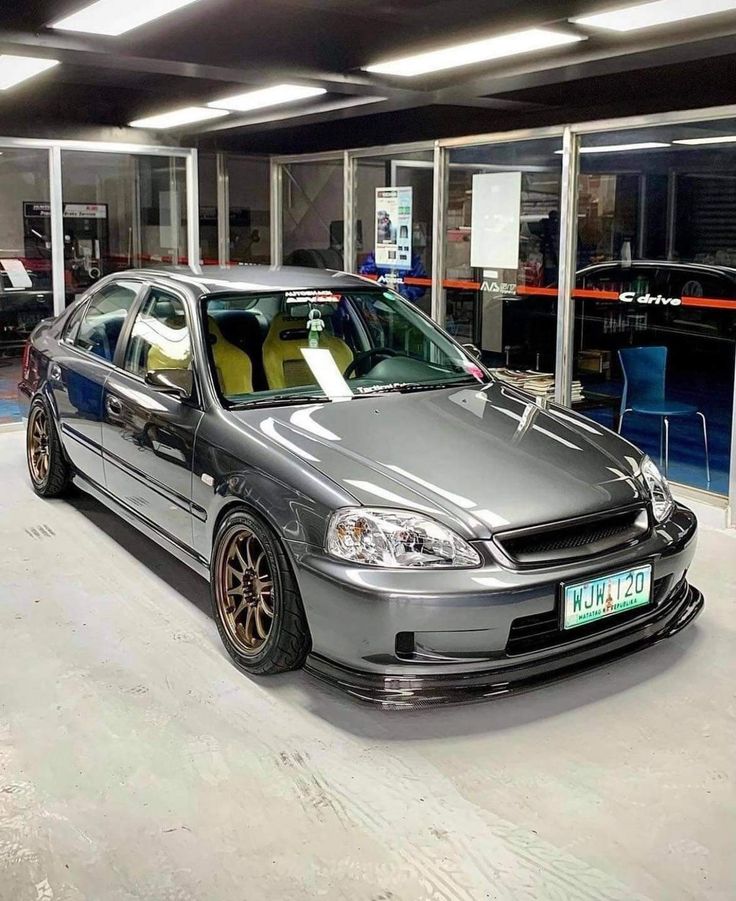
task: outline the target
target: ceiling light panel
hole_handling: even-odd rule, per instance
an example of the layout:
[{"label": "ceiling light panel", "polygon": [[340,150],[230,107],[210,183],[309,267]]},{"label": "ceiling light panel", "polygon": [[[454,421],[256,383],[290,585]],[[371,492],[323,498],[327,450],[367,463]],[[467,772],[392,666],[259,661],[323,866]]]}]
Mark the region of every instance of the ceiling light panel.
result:
[{"label": "ceiling light panel", "polygon": [[481,62],[496,60],[511,56],[543,50],[574,43],[586,39],[581,35],[554,31],[546,29],[530,29],[524,31],[512,33],[414,55],[368,66],[364,70],[374,73],[406,77],[417,76]]},{"label": "ceiling light panel", "polygon": [[[609,145],[595,145],[580,148],[580,154],[598,154],[642,150],[667,148],[671,146],[669,143],[661,142],[642,142],[638,143],[632,143]],[[556,149],[555,154],[562,155],[565,151]]]},{"label": "ceiling light panel", "polygon": [[49,27],[56,29],[111,36],[117,36],[177,10],[190,5],[199,0],[97,0],[97,1],[54,23]]},{"label": "ceiling light panel", "polygon": [[725,135],[725,136],[679,139],[674,141],[675,144],[694,146],[718,144],[736,144],[736,135]]},{"label": "ceiling light panel", "polygon": [[621,32],[628,32],[663,25],[714,14],[736,10],[736,0],[680,0],[656,0],[656,2],[640,3],[571,19],[574,24],[586,27],[603,29]]},{"label": "ceiling light panel", "polygon": [[207,120],[223,117],[229,114],[224,110],[217,110],[201,107],[188,107],[136,120],[130,123],[131,127],[155,129],[167,129]]},{"label": "ceiling light panel", "polygon": [[212,108],[223,109],[230,111],[245,112],[296,101],[325,94],[326,90],[322,88],[309,87],[287,84],[281,84],[275,86],[239,94],[216,100],[207,105]]},{"label": "ceiling light panel", "polygon": [[0,90],[6,90],[59,64],[57,60],[2,54],[0,58]]}]

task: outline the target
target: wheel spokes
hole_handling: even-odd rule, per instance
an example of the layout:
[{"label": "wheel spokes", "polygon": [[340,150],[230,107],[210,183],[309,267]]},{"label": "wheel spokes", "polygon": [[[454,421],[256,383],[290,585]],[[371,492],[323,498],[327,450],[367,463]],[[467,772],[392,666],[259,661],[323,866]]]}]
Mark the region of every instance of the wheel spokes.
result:
[{"label": "wheel spokes", "polygon": [[270,636],[273,627],[274,613],[273,593],[274,587],[266,551],[256,534],[244,528],[231,535],[222,558],[222,574],[218,583],[217,600],[228,631],[244,653],[252,654],[259,651]]}]

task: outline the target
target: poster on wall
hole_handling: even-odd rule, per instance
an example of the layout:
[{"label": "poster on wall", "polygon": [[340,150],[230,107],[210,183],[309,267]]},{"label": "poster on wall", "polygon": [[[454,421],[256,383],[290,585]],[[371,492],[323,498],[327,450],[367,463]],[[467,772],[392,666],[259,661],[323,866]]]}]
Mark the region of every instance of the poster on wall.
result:
[{"label": "poster on wall", "polygon": [[480,269],[517,270],[519,265],[520,247],[521,192],[522,184],[520,172],[477,174],[473,176],[472,201],[471,266]]},{"label": "poster on wall", "polygon": [[[95,203],[65,203],[63,209],[63,218],[68,219],[107,219],[108,211],[107,204]],[[51,218],[51,207],[49,202],[23,202],[24,217],[29,218],[39,217],[44,218]]]},{"label": "poster on wall", "polygon": [[398,188],[376,188],[376,199],[375,259],[377,267],[404,270],[412,269],[412,224],[413,190],[410,186]]}]

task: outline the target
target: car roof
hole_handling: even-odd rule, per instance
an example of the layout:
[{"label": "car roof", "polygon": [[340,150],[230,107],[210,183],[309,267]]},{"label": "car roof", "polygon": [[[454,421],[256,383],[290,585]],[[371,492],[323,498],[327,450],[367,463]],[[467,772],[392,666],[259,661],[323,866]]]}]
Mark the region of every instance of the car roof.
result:
[{"label": "car roof", "polygon": [[632,270],[638,268],[654,267],[690,271],[696,270],[701,272],[706,271],[716,275],[722,275],[732,278],[736,278],[736,267],[731,267],[705,263],[689,263],[674,261],[648,260],[635,260],[627,263],[621,260],[613,260],[592,264],[580,270],[577,274],[584,274],[605,269],[618,267]]},{"label": "car roof", "polygon": [[271,291],[304,289],[331,290],[352,288],[365,290],[376,283],[369,280],[343,272],[302,267],[253,265],[248,264],[228,267],[210,266],[199,267],[197,271],[184,267],[180,267],[131,270],[125,273],[117,273],[116,278],[134,275],[142,276],[147,279],[168,279],[175,283],[197,288],[204,294],[221,293],[225,291]]}]

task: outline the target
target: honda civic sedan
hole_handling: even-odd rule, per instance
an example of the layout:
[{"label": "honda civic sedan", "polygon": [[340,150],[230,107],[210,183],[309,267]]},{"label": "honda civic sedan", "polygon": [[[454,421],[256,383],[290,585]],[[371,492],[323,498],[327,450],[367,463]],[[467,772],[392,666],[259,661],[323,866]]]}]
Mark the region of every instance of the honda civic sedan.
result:
[{"label": "honda civic sedan", "polygon": [[25,352],[20,394],[28,416],[27,455],[32,487],[43,497],[61,496],[73,485],[88,492],[210,581],[213,615],[228,654],[247,674],[264,675],[302,668],[358,697],[392,707],[499,696],[580,672],[676,634],[699,614],[704,598],[686,579],[697,541],[693,512],[675,502],[656,464],[621,437],[571,411],[496,382],[475,356],[404,299],[374,282],[342,273],[293,268],[242,267],[198,271],[133,271],[104,278],[56,319],[38,325]]}]

